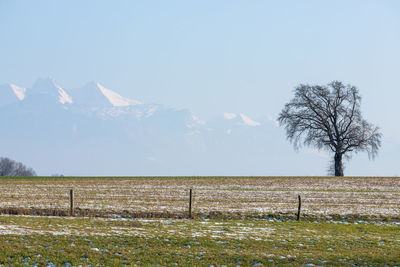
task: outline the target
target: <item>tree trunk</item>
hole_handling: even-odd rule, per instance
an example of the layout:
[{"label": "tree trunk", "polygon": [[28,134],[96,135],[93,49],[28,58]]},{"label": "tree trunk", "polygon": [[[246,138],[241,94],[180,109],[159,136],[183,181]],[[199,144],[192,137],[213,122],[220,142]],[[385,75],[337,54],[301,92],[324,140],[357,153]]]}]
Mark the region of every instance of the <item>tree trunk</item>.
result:
[{"label": "tree trunk", "polygon": [[335,176],[344,176],[343,169],[342,158],[342,154],[338,153],[336,153],[334,157],[335,163]]}]

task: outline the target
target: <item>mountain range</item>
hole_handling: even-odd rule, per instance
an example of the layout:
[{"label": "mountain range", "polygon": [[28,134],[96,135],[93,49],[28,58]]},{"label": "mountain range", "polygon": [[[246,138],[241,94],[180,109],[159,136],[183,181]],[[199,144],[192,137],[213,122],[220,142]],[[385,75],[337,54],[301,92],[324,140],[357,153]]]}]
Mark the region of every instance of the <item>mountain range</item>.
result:
[{"label": "mountain range", "polygon": [[[218,115],[214,120],[204,121],[187,109],[178,109],[159,104],[149,104],[125,97],[97,82],[90,82],[78,89],[66,89],[52,77],[38,80],[29,89],[13,84],[0,85],[0,147],[0,156],[6,156],[22,162],[33,168],[41,175],[61,174],[66,175],[104,175],[108,176],[127,175],[296,175],[296,169],[304,169],[304,161],[313,166],[308,175],[323,175],[329,158],[324,152],[310,149],[296,154],[285,138],[283,130],[271,116],[253,118],[241,112],[228,112]],[[285,162],[290,162],[290,170],[285,168]]]}]

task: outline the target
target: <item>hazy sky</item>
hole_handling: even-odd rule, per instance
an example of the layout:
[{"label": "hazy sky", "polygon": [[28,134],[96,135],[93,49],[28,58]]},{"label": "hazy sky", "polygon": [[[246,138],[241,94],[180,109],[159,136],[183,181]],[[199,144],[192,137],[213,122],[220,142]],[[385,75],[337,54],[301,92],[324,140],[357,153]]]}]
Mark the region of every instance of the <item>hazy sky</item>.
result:
[{"label": "hazy sky", "polygon": [[160,103],[179,108],[188,108],[199,117],[206,120],[219,116],[224,112],[244,112],[255,118],[268,115],[276,117],[284,105],[292,96],[292,89],[299,83],[325,84],[333,80],[340,80],[358,86],[363,97],[362,109],[367,120],[380,126],[385,136],[400,144],[400,124],[398,104],[400,97],[400,1],[214,1],[14,1],[0,0],[0,84],[11,82],[28,88],[39,77],[53,76],[66,88],[80,87],[89,81],[97,81],[124,96],[146,102]]}]

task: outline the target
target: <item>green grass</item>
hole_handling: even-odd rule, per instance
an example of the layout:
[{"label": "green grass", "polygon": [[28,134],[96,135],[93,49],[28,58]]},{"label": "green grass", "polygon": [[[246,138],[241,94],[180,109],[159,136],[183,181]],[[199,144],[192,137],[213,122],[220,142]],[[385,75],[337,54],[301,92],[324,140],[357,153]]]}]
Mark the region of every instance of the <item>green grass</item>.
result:
[{"label": "green grass", "polygon": [[95,265],[154,265],[205,266],[212,265],[242,266],[283,264],[300,265],[304,264],[344,266],[353,264],[382,266],[386,264],[391,266],[400,265],[400,226],[392,224],[374,224],[368,223],[348,224],[329,222],[282,222],[259,220],[176,220],[169,219],[155,220],[135,220],[79,218],[0,216],[0,233],[8,228],[14,234],[0,234],[0,264],[9,265],[36,264],[40,266],[48,264]]}]

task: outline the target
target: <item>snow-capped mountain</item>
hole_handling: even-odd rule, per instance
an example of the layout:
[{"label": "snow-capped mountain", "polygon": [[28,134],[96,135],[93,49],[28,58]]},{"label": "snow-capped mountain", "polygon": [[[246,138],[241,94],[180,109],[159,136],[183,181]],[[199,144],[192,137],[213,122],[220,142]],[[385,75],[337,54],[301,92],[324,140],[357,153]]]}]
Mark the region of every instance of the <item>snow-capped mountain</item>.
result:
[{"label": "snow-capped mountain", "polygon": [[41,97],[42,99],[46,99],[54,103],[59,103],[65,105],[72,104],[73,102],[72,98],[54,78],[50,77],[46,79],[38,79],[34,84],[31,89],[27,89],[27,99],[30,97]]},{"label": "snow-capped mountain", "polygon": [[[296,162],[301,162],[298,158],[311,158],[314,165],[319,159],[321,170],[309,174],[324,174],[327,159],[313,153],[294,154],[291,145],[286,141],[283,131],[271,116],[254,117],[244,112],[227,112],[219,115],[212,120],[206,121],[189,110],[173,108],[160,104],[150,104],[127,98],[97,82],[91,82],[80,88],[74,89],[65,88],[53,78],[38,79],[30,89],[9,83],[0,87],[0,123],[2,127],[0,133],[1,156],[9,156],[34,167],[39,174],[62,173],[68,175],[251,175],[292,174],[274,166],[280,166],[282,161],[288,161],[291,156],[292,170],[296,169]],[[304,169],[304,164],[300,164],[299,168]],[[279,155],[270,152],[280,151]]]},{"label": "snow-capped mountain", "polygon": [[228,112],[227,112],[223,114],[225,120],[235,121],[238,124],[250,126],[254,127],[255,126],[259,126],[262,124],[259,122],[254,120],[242,113],[237,114]]},{"label": "snow-capped mountain", "polygon": [[[81,88],[70,90],[63,87],[53,77],[43,79],[38,79],[31,88],[24,89],[15,85],[5,85],[0,88],[1,99],[0,108],[2,115],[0,119],[6,125],[14,125],[15,128],[10,127],[9,134],[13,136],[13,131],[18,131],[21,138],[32,138],[36,133],[38,138],[45,133],[58,132],[57,138],[63,137],[67,138],[71,137],[84,139],[93,138],[97,135],[102,138],[111,138],[124,132],[124,137],[135,136],[139,133],[144,136],[150,136],[156,133],[164,139],[169,135],[183,135],[190,131],[202,126],[206,123],[192,114],[189,110],[172,108],[157,104],[146,104],[122,96],[116,92],[103,86],[96,82],[90,82]],[[152,140],[144,141],[145,137],[141,143],[152,143]],[[19,103],[10,107],[6,105]],[[24,127],[29,128],[27,132]]]},{"label": "snow-capped mountain", "polygon": [[3,84],[5,85],[0,85],[0,106],[5,105],[16,103],[23,100],[25,97],[26,89],[18,86],[14,84]]},{"label": "snow-capped mountain", "polygon": [[[89,174],[94,175],[154,175],[183,174],[189,170],[200,169],[212,171],[220,168],[231,169],[240,168],[264,153],[266,130],[271,130],[270,135],[276,134],[276,126],[256,120],[242,113],[226,113],[214,120],[206,122],[186,109],[178,109],[159,104],[148,104],[127,98],[96,82],[91,82],[80,88],[69,90],[51,77],[37,80],[31,88],[25,89],[15,85],[5,85],[0,88],[0,125],[8,125],[0,133],[0,146],[4,155],[11,156],[15,154],[24,156],[35,155],[44,170],[36,169],[41,174],[58,173],[81,175]],[[251,157],[246,151],[252,149]],[[197,165],[202,161],[202,166]]]},{"label": "snow-capped mountain", "polygon": [[95,82],[90,82],[81,88],[72,90],[71,93],[76,104],[85,106],[96,107],[122,107],[133,106],[142,104],[141,102],[124,97],[115,92],[111,90],[106,88],[99,83]]}]

